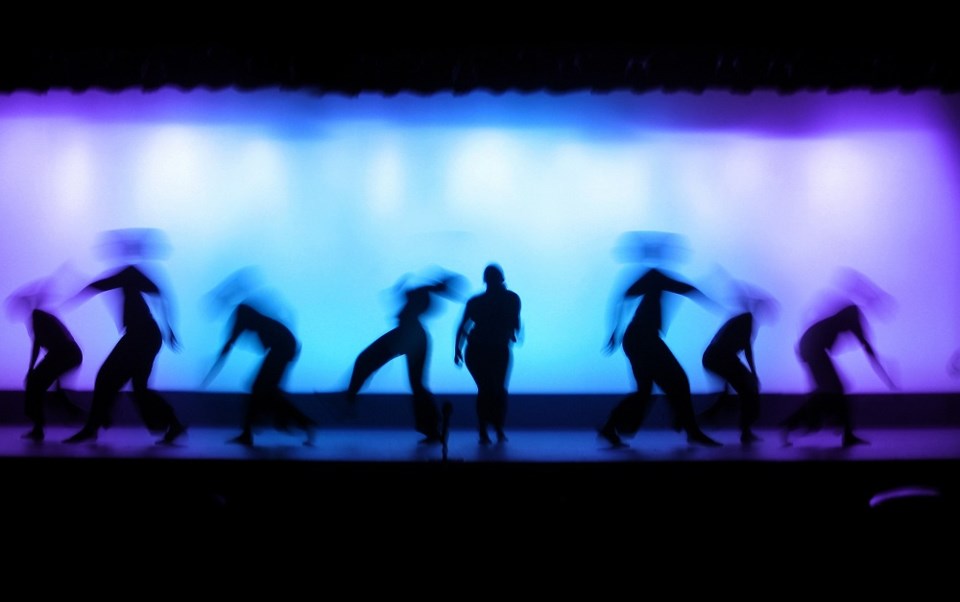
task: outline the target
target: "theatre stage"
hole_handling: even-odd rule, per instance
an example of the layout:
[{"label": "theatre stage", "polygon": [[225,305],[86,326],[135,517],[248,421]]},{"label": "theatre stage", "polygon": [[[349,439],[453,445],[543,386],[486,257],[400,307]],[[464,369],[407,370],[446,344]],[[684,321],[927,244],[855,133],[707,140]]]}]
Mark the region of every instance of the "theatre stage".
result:
[{"label": "theatre stage", "polygon": [[[320,424],[313,445],[305,447],[301,433],[261,429],[252,448],[226,442],[237,433],[242,406],[231,400],[192,400],[180,395],[174,405],[187,417],[188,433],[173,446],[163,446],[137,422],[124,399],[118,404],[118,423],[90,443],[62,443],[80,424],[53,420],[42,443],[20,439],[28,426],[12,407],[12,396],[0,432],[0,469],[4,485],[0,508],[11,528],[27,530],[42,541],[88,537],[121,539],[129,544],[167,540],[191,548],[213,545],[222,552],[308,540],[346,549],[404,549],[425,538],[459,550],[491,544],[514,551],[609,550],[628,542],[668,546],[779,541],[788,548],[849,537],[849,544],[879,550],[888,536],[906,537],[922,550],[960,535],[957,518],[960,465],[960,424],[954,423],[952,397],[914,401],[910,420],[886,412],[860,413],[858,434],[871,443],[844,449],[834,428],[792,438],[792,445],[784,447],[774,411],[756,429],[763,441],[742,446],[730,416],[703,429],[724,445],[715,448],[690,445],[656,410],[626,448],[614,449],[596,435],[597,418],[607,413],[612,399],[592,400],[590,416],[567,410],[566,417],[537,424],[533,416],[518,410],[505,443],[478,444],[468,398],[458,399],[446,446],[420,444],[402,397],[360,400],[360,414],[349,415],[334,401],[296,399],[314,410]],[[541,403],[572,404],[570,397]],[[210,410],[221,401],[230,412]],[[911,408],[902,397],[892,407]]]}]

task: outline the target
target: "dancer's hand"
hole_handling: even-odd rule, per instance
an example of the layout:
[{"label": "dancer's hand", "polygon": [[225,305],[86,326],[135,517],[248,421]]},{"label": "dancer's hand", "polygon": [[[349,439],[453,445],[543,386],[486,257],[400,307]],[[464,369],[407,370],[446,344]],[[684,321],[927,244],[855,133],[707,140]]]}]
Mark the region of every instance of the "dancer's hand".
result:
[{"label": "dancer's hand", "polygon": [[618,344],[616,333],[612,333],[607,343],[604,348],[605,353],[610,354],[616,351]]},{"label": "dancer's hand", "polygon": [[892,390],[896,390],[898,387],[891,372],[897,373],[897,365],[889,359],[881,362],[881,360],[875,356],[871,356],[872,364],[876,372],[883,382]]},{"label": "dancer's hand", "polygon": [[457,367],[461,366],[463,362],[463,358],[461,350],[458,347],[455,351],[455,353],[454,362]]},{"label": "dancer's hand", "polygon": [[180,351],[180,345],[178,340],[176,336],[171,329],[168,333],[167,341],[170,347],[175,351]]},{"label": "dancer's hand", "polygon": [[953,353],[947,366],[947,370],[950,375],[954,377],[960,377],[960,350],[958,350]]},{"label": "dancer's hand", "polygon": [[206,375],[201,383],[201,388],[206,388],[209,384],[217,375],[221,369],[226,357],[226,353],[222,353],[217,356]]},{"label": "dancer's hand", "polygon": [[887,385],[890,390],[897,390],[898,386],[896,382],[892,379],[886,371],[883,373],[886,375],[884,379]]},{"label": "dancer's hand", "polygon": [[215,364],[208,372],[201,382],[200,387],[202,389],[206,389],[219,371],[219,366]]}]

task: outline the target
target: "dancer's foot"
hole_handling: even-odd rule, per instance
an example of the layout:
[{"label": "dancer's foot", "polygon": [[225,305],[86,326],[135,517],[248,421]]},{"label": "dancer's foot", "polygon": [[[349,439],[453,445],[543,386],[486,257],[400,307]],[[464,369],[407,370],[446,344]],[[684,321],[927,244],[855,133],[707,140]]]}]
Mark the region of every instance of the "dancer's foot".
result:
[{"label": "dancer's foot", "polygon": [[480,432],[478,443],[481,445],[491,445],[492,441],[488,434],[485,432]]},{"label": "dancer's foot", "polygon": [[247,432],[244,432],[239,435],[235,437],[228,440],[227,443],[238,444],[248,446],[253,446],[253,438],[251,433]]},{"label": "dancer's foot", "polygon": [[611,447],[616,448],[629,447],[620,437],[616,431],[616,429],[611,426],[607,425],[598,430],[598,435],[609,443]]},{"label": "dancer's foot", "polygon": [[86,426],[75,434],[63,441],[65,443],[78,443],[88,441],[96,441],[98,434],[98,428]]},{"label": "dancer's foot", "polygon": [[781,431],[781,443],[782,447],[792,447],[792,443],[790,439],[791,429],[786,428]]},{"label": "dancer's foot", "polygon": [[732,409],[733,402],[729,394],[725,391],[718,394],[713,404],[698,415],[703,422],[714,423],[719,419],[721,415]]},{"label": "dancer's foot", "polygon": [[807,417],[803,419],[790,422],[784,424],[784,428],[791,431],[800,431],[801,436],[807,436],[815,434],[821,431],[825,425],[822,417],[813,416],[815,417]]},{"label": "dancer's foot", "polygon": [[34,427],[33,429],[23,434],[20,438],[31,440],[38,443],[44,441],[45,435],[43,428],[38,427]]},{"label": "dancer's foot", "polygon": [[508,439],[503,431],[504,430],[498,429],[496,432],[497,442],[500,443],[504,443],[508,441]]},{"label": "dancer's foot", "polygon": [[314,447],[315,443],[315,429],[312,427],[305,427],[304,429],[306,437],[302,444],[303,446],[308,447]]},{"label": "dancer's foot", "polygon": [[186,427],[178,422],[175,424],[170,426],[164,436],[155,443],[159,445],[171,445],[180,437],[186,433]]},{"label": "dancer's foot", "polygon": [[705,410],[698,415],[698,421],[713,424],[717,422],[720,412],[722,408],[720,403],[716,403]]},{"label": "dancer's foot", "polygon": [[863,439],[857,436],[852,433],[847,433],[843,435],[842,442],[842,447],[847,448],[857,445],[868,445],[869,441]]},{"label": "dancer's foot", "polygon": [[688,443],[712,447],[722,447],[721,443],[711,438],[701,431],[696,431],[691,433],[688,433],[687,438]]},{"label": "dancer's foot", "polygon": [[53,394],[52,399],[56,405],[59,405],[67,414],[70,419],[75,419],[87,413],[79,406],[73,402],[62,388],[58,388]]},{"label": "dancer's foot", "polygon": [[717,417],[719,410],[715,404],[699,414],[697,418],[699,423],[714,425],[717,421]]},{"label": "dancer's foot", "polygon": [[741,432],[740,440],[742,444],[747,445],[757,442],[759,442],[763,440],[751,430],[746,430]]}]

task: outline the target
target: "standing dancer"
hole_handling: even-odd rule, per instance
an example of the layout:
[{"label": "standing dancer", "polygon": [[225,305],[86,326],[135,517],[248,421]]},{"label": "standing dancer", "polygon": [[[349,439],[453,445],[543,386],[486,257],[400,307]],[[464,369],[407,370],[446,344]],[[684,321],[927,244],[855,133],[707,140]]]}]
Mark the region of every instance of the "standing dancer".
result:
[{"label": "standing dancer", "polygon": [[499,265],[491,264],[484,271],[483,278],[487,291],[468,300],[455,339],[455,363],[458,367],[464,363],[463,347],[466,342],[465,363],[478,388],[476,403],[480,444],[489,444],[488,424],[493,427],[499,443],[507,441],[504,429],[508,398],[507,383],[511,360],[511,347],[520,332],[520,310],[521,304],[519,296],[506,288],[504,275]]}]

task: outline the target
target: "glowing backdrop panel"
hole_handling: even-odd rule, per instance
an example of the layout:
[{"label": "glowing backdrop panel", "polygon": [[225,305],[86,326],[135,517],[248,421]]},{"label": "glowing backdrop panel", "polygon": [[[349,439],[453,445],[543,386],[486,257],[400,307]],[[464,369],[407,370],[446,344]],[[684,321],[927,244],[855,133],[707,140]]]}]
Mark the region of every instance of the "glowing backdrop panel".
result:
[{"label": "glowing backdrop panel", "polygon": [[[482,268],[492,260],[503,266],[508,286],[521,296],[524,340],[515,348],[511,390],[517,393],[617,393],[633,387],[624,353],[603,355],[609,302],[625,268],[612,249],[625,230],[677,232],[688,241],[689,257],[675,269],[709,293],[720,269],[769,292],[781,303],[779,320],[760,329],[755,348],[762,385],[767,392],[803,392],[809,384],[793,350],[811,305],[840,265],[859,269],[896,299],[896,314],[870,324],[877,349],[892,364],[903,391],[951,391],[957,386],[946,368],[960,342],[957,98],[930,93],[901,94],[621,94],[320,97],[290,92],[170,92],[14,94],[0,99],[0,293],[5,297],[32,280],[58,273],[62,287],[79,286],[108,268],[93,249],[101,231],[134,227],[161,228],[173,247],[163,266],[176,303],[180,353],[163,348],[152,381],[161,390],[196,390],[225,336],[226,316],[208,312],[203,296],[236,269],[256,265],[287,308],[303,350],[287,382],[291,392],[342,390],[356,354],[393,325],[388,289],[402,276],[438,266],[467,276],[471,294],[482,291]],[[725,317],[685,299],[676,306],[666,337],[699,393],[713,388],[700,365],[701,352]],[[85,361],[70,386],[86,390],[119,334],[106,299],[99,298],[60,314],[84,349]],[[433,343],[427,381],[438,394],[476,391],[468,372],[453,364],[453,337],[463,304],[446,301],[426,323]],[[22,322],[0,322],[0,389],[22,388],[31,344]],[[244,391],[259,358],[252,348],[236,349],[210,388],[223,391]],[[861,353],[837,356],[853,391],[885,391]],[[405,367],[401,361],[389,364],[370,381],[368,391],[406,392]]]}]

